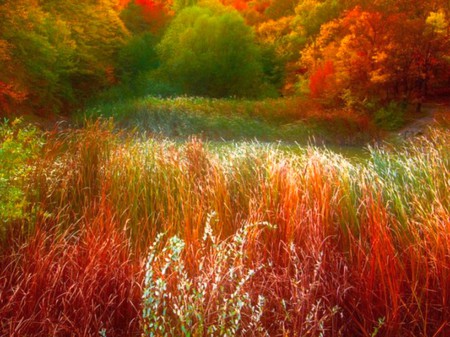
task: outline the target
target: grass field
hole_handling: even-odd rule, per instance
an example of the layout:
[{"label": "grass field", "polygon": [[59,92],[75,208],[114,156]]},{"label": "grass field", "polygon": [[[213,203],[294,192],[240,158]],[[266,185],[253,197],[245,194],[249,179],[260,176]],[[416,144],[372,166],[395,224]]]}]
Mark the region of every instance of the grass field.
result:
[{"label": "grass field", "polygon": [[244,142],[220,144],[195,138],[181,139],[145,138],[141,135],[117,130],[111,122],[97,121],[78,129],[67,129],[45,133],[17,122],[2,124],[0,156],[1,223],[0,276],[0,329],[2,335],[22,336],[210,336],[447,336],[450,332],[450,195],[450,134],[446,128],[435,127],[423,136],[401,146],[367,149],[356,159],[321,148],[276,144]]},{"label": "grass field", "polygon": [[349,146],[360,146],[379,136],[380,130],[366,113],[361,113],[348,109],[331,109],[325,110],[318,104],[308,99],[295,97],[259,100],[225,99],[213,99],[190,97],[166,98],[149,97],[130,99],[119,102],[102,102],[94,104],[88,109],[78,114],[78,121],[82,124],[87,120],[99,118],[113,118],[117,125],[156,136],[167,137],[184,140],[194,135],[205,140],[219,141],[256,140],[266,142],[280,141],[301,143],[330,144]]}]

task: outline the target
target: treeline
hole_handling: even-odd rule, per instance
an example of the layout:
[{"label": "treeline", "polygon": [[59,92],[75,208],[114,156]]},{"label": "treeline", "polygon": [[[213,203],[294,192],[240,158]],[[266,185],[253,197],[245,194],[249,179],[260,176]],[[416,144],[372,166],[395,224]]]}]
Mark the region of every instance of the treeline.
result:
[{"label": "treeline", "polygon": [[183,94],[214,97],[262,97],[282,95],[309,95],[328,104],[354,106],[379,101],[401,100],[420,104],[431,91],[450,86],[449,4],[447,0],[422,1],[418,0],[215,0],[5,0],[0,3],[0,111],[10,115],[22,109],[45,113],[78,107],[80,103],[106,89],[110,96],[133,95],[152,95],[173,96]]}]

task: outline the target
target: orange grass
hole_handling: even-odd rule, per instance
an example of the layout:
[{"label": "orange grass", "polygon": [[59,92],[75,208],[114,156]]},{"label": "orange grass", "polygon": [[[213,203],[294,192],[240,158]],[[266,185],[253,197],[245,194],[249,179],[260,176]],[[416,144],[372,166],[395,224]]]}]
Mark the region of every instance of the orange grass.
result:
[{"label": "orange grass", "polygon": [[[448,194],[450,177],[450,138],[447,131],[436,131],[398,151],[374,150],[368,163],[353,164],[334,154],[312,148],[299,155],[285,153],[273,147],[247,143],[211,151],[197,138],[182,144],[163,141],[134,139],[114,133],[110,127],[98,122],[80,130],[49,135],[33,175],[34,218],[27,235],[2,248],[2,271],[0,275],[2,331],[6,334],[46,336],[51,335],[96,335],[104,328],[108,336],[128,335],[141,329],[141,308],[153,305],[141,299],[146,289],[152,289],[153,299],[161,302],[150,317],[178,336],[224,335],[230,333],[247,336],[447,336],[450,332],[450,198]],[[154,252],[159,258],[145,266],[144,258],[158,233],[166,233]],[[167,268],[165,260],[172,252],[175,234],[183,252]],[[167,285],[165,298],[154,285],[157,281]],[[242,232],[246,225],[254,229]],[[206,239],[212,233],[216,241]]]}]

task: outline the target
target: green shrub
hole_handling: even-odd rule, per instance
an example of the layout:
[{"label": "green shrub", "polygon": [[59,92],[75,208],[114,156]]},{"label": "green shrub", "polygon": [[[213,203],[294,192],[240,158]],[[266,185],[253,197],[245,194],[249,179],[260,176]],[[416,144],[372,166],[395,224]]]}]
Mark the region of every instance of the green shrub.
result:
[{"label": "green shrub", "polygon": [[35,127],[23,126],[21,120],[18,119],[12,122],[6,120],[0,124],[0,225],[0,238],[4,235],[7,230],[8,225],[15,221],[26,219],[29,215],[27,209],[29,205],[27,198],[27,192],[28,184],[33,167],[33,162],[37,159],[43,143],[38,131]]},{"label": "green shrub", "polygon": [[380,128],[388,131],[392,131],[397,129],[401,127],[404,123],[405,108],[400,104],[396,102],[391,102],[386,106],[381,108],[375,112],[374,117],[375,124]]}]

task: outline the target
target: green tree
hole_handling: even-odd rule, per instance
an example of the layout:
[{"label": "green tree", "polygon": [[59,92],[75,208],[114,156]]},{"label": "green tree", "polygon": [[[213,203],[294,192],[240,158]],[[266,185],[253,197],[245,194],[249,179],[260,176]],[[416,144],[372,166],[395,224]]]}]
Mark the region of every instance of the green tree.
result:
[{"label": "green tree", "polygon": [[26,104],[35,109],[41,109],[45,107],[55,109],[59,107],[63,101],[69,99],[72,95],[71,85],[69,81],[69,77],[73,69],[74,61],[74,45],[71,39],[69,28],[65,22],[57,17],[45,12],[37,3],[21,0],[15,1],[5,1],[0,6],[0,42],[5,48],[0,57],[0,82],[4,83],[3,87],[22,94],[18,96],[26,98]]},{"label": "green tree", "polygon": [[117,71],[121,79],[125,81],[132,81],[138,76],[158,68],[159,64],[159,60],[155,49],[158,39],[150,33],[145,33],[131,38],[128,42],[118,53]]},{"label": "green tree", "polygon": [[314,35],[318,34],[322,25],[338,17],[345,8],[341,1],[335,0],[324,0],[320,1],[314,0],[304,0],[299,2],[295,9],[296,17],[296,24],[301,26],[303,28],[305,36],[309,38]]},{"label": "green tree", "polygon": [[113,82],[114,64],[117,54],[120,49],[124,44],[129,34],[122,21],[119,16],[119,11],[117,8],[117,1],[111,0],[94,1],[88,0],[68,0],[64,1],[54,0],[41,0],[43,9],[64,21],[70,28],[70,35],[75,45],[76,63],[75,68],[71,75],[70,79],[73,86],[77,92],[77,99],[90,95],[95,91],[110,84]]},{"label": "green tree", "polygon": [[236,11],[215,6],[214,9],[203,7],[194,6],[183,9],[172,22],[157,49],[162,63],[161,71],[186,94],[216,97],[237,96],[256,96],[261,93],[263,73],[260,49],[255,43],[252,29],[244,23],[243,19]]},{"label": "green tree", "polygon": [[199,0],[173,0],[173,2],[172,7],[175,12],[178,12],[182,10],[187,7],[196,5],[198,1]]}]

